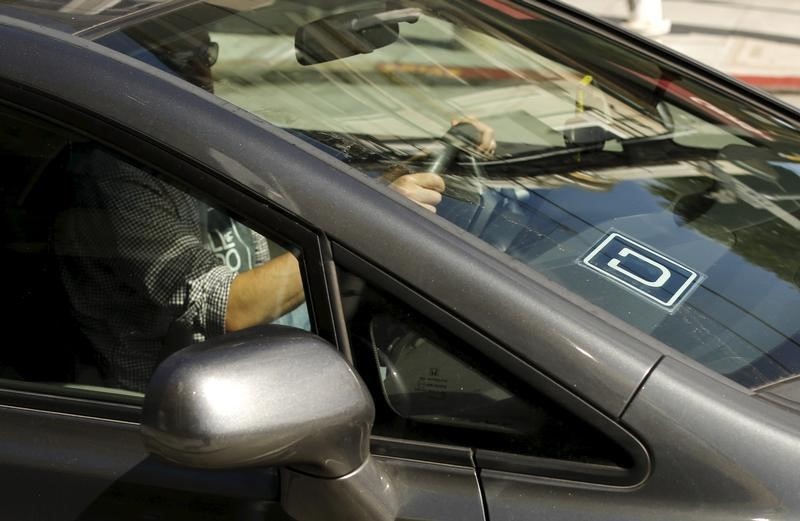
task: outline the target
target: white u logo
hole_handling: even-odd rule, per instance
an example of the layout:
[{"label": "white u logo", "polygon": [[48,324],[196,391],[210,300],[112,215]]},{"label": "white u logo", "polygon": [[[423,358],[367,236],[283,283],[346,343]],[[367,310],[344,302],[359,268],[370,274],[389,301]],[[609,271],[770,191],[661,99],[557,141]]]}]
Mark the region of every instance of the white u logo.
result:
[{"label": "white u logo", "polygon": [[658,288],[662,287],[669,279],[671,275],[670,271],[662,265],[624,246],[619,253],[619,257],[626,257],[631,255],[645,262],[658,269],[662,273],[654,280],[646,280],[640,277],[626,269],[620,266],[620,261],[617,257],[611,260],[607,263],[609,267],[649,287]]}]

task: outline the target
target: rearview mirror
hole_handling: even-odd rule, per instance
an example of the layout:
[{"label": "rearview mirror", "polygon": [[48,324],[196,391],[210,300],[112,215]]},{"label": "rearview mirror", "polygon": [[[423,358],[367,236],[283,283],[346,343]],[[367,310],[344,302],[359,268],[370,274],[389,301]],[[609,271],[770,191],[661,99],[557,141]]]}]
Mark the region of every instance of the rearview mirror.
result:
[{"label": "rearview mirror", "polygon": [[[317,336],[292,328],[270,325],[222,336],[184,349],[170,356],[159,366],[148,385],[143,408],[142,434],[145,446],[152,453],[180,465],[208,469],[217,469],[277,465],[282,466],[282,501],[284,509],[296,519],[393,519],[396,507],[390,483],[369,453],[369,437],[374,417],[374,405],[365,385],[354,371],[332,346]],[[322,500],[346,495],[347,501]],[[307,502],[310,494],[320,501]]]},{"label": "rearview mirror", "polygon": [[300,27],[295,33],[295,45],[297,61],[302,65],[309,65],[326,62],[360,54],[365,54],[395,42],[399,36],[399,22],[415,23],[422,13],[416,7],[386,11],[356,11],[329,16]]}]

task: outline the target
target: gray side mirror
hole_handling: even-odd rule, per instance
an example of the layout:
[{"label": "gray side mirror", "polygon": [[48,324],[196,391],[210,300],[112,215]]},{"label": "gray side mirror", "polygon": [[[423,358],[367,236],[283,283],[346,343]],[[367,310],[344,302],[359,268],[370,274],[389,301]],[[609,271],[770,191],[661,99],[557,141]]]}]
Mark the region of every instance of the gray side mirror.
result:
[{"label": "gray side mirror", "polygon": [[[148,386],[143,409],[142,435],[146,447],[150,452],[177,464],[199,468],[216,469],[266,465],[283,466],[283,508],[299,520],[313,518],[320,514],[329,519],[394,519],[396,504],[389,482],[369,454],[369,436],[374,417],[374,405],[368,392],[360,378],[334,348],[320,338],[296,329],[279,326],[265,326],[228,335],[186,348],[170,356],[157,369]],[[348,496],[348,501],[307,501],[309,492],[318,498]]]}]

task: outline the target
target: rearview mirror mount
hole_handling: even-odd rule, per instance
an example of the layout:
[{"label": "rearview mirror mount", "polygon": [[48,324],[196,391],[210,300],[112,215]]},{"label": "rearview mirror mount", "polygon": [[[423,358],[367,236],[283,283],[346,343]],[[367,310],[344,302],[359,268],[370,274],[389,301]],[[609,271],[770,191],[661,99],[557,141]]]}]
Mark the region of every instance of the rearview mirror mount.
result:
[{"label": "rearview mirror mount", "polygon": [[385,11],[356,11],[329,16],[302,26],[295,32],[295,46],[297,61],[302,65],[311,65],[340,59],[360,54],[366,54],[395,42],[399,37],[399,22],[415,23],[422,13],[416,8],[407,8]]}]

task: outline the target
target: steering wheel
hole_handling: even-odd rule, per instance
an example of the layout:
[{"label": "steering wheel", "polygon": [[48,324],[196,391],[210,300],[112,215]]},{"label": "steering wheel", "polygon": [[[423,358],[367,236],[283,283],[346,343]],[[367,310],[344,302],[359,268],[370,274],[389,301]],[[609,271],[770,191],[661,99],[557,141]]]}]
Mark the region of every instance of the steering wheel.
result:
[{"label": "steering wheel", "polygon": [[[435,158],[431,164],[426,170],[433,173],[441,174],[451,166],[458,156],[460,150],[470,153],[470,149],[475,149],[481,142],[481,132],[472,124],[466,122],[462,122],[451,127],[448,131],[441,139],[443,150]],[[473,170],[476,177],[482,177],[476,162],[474,163]]]}]

